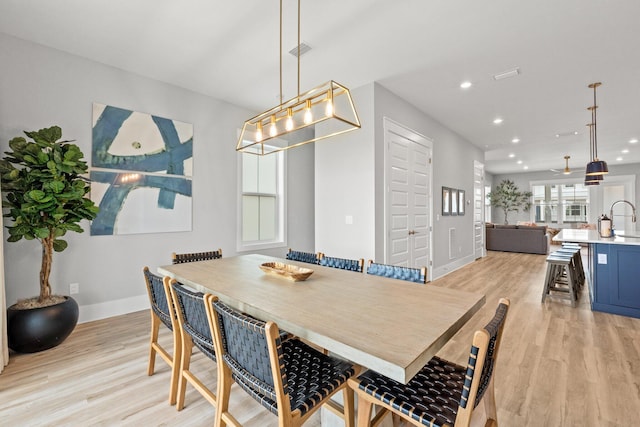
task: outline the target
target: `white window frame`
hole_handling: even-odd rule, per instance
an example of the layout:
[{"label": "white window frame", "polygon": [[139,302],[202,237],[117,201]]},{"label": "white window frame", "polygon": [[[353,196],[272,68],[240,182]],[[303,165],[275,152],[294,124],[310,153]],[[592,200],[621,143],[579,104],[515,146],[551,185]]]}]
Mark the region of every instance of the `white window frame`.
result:
[{"label": "white window frame", "polygon": [[[582,178],[570,178],[568,179],[545,180],[541,181],[529,181],[529,187],[530,191],[533,191],[533,186],[554,185],[559,186],[581,184],[583,183]],[[562,203],[563,197],[561,193],[558,198],[558,204],[556,205],[558,220],[557,222],[544,221],[544,223],[548,225],[554,225],[559,227],[566,226],[571,226],[571,224],[580,224],[584,222],[580,221],[563,221],[564,215],[564,211],[565,205]],[[530,221],[535,222],[536,220],[536,215],[535,204],[532,204],[530,211]],[[589,213],[589,207],[592,203],[592,198],[593,194],[589,191],[589,197],[586,214],[588,223]]]},{"label": "white window frame", "polygon": [[287,219],[286,201],[287,193],[286,161],[287,161],[286,151],[277,152],[267,155],[272,156],[277,156],[277,172],[276,215],[276,236],[273,240],[265,241],[257,241],[247,242],[243,241],[243,156],[252,156],[255,154],[243,153],[239,153],[237,167],[238,172],[237,205],[237,251],[242,252],[253,251],[276,248],[286,247],[287,243],[286,239],[287,233],[286,229]]}]

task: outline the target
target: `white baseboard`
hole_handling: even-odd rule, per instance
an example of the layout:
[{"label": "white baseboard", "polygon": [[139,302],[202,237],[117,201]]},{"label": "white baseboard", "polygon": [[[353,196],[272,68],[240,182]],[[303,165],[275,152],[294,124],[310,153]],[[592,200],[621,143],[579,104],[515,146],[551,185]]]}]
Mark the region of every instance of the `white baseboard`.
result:
[{"label": "white baseboard", "polygon": [[79,306],[79,319],[78,323],[83,323],[138,311],[144,310],[150,308],[148,295],[144,294],[139,296],[110,301],[102,303]]},{"label": "white baseboard", "polygon": [[434,269],[432,276],[432,280],[442,277],[475,261],[475,254],[468,255],[469,256],[455,260],[452,262]]}]

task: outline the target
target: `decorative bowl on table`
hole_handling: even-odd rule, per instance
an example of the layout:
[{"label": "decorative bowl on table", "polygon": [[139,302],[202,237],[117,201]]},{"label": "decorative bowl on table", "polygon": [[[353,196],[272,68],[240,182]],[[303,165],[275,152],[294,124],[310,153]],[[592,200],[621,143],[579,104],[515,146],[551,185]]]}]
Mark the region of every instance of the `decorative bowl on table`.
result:
[{"label": "decorative bowl on table", "polygon": [[282,277],[292,281],[304,281],[313,273],[312,269],[305,268],[279,262],[268,262],[260,265],[260,268],[266,273]]}]

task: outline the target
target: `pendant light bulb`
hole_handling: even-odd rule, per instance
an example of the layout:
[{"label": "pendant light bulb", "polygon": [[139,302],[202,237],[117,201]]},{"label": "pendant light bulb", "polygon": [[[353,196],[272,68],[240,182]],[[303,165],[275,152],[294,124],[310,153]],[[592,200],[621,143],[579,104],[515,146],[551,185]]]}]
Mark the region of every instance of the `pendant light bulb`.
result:
[{"label": "pendant light bulb", "polygon": [[259,121],[256,126],[256,138],[255,136],[256,142],[261,142],[263,138],[262,125],[261,121],[260,123]]},{"label": "pendant light bulb", "polygon": [[271,137],[275,137],[277,135],[276,120],[274,115],[272,115],[270,121],[271,121],[270,126],[269,133]]},{"label": "pendant light bulb", "polygon": [[304,115],[304,123],[308,125],[309,124],[313,121],[313,116],[311,110],[311,101],[309,98],[306,102],[306,105]]},{"label": "pendant light bulb", "polygon": [[291,131],[293,128],[293,120],[292,116],[293,114],[292,109],[290,106],[287,110],[287,118],[285,124],[285,128],[287,131]]},{"label": "pendant light bulb", "polygon": [[333,97],[333,93],[331,90],[327,91],[327,101],[326,99],[327,104],[325,108],[325,115],[328,117],[333,116],[334,112]]},{"label": "pendant light bulb", "polygon": [[327,117],[332,116],[334,112],[333,103],[331,99],[329,99],[328,98],[327,103],[325,110],[325,114]]}]

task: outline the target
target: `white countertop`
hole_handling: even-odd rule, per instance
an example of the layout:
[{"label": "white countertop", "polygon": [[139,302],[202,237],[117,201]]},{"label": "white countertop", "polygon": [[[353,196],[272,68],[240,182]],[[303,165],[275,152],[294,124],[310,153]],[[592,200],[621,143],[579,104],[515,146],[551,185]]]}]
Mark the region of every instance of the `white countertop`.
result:
[{"label": "white countertop", "polygon": [[[611,244],[634,245],[640,246],[640,238],[636,237],[625,237],[618,235],[613,237],[605,238],[600,236],[597,230],[583,229],[562,229],[553,239],[553,241],[565,242],[586,243]],[[618,233],[622,234],[625,232],[621,231]],[[638,233],[633,233],[639,235]]]}]

